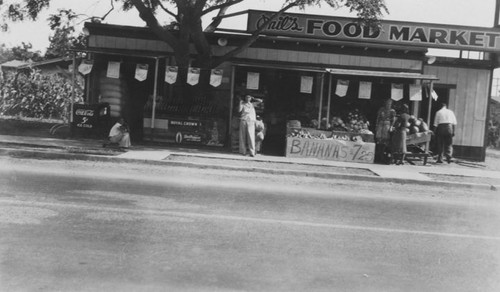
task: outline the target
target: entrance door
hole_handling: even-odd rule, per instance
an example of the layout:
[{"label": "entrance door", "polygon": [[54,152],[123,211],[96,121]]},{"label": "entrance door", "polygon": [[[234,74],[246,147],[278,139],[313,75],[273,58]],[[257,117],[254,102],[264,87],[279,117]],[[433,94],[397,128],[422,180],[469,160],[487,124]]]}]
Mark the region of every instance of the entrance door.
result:
[{"label": "entrance door", "polygon": [[430,116],[430,121],[429,128],[431,128],[434,122],[434,118],[436,113],[440,108],[440,104],[443,103],[449,104],[450,88],[438,85],[433,88],[438,97],[435,101],[431,96],[430,100],[428,96],[428,92],[426,89],[424,92],[421,109],[422,111],[421,117],[422,117],[427,121],[428,114],[429,100],[433,101],[432,102],[432,106]]}]

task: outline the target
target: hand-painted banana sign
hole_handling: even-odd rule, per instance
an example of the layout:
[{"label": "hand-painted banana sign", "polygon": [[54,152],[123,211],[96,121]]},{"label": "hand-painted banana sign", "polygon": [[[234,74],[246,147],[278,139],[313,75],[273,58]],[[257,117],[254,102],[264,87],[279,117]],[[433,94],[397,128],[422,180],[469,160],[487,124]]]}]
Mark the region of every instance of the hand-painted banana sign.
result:
[{"label": "hand-painted banana sign", "polygon": [[[342,41],[400,45],[432,48],[485,51],[496,52],[500,51],[500,28],[471,27],[437,24],[389,21],[381,21],[381,29],[377,30],[360,24],[356,18],[350,18],[287,13],[270,22],[261,34],[311,38],[318,39],[327,39]],[[248,10],[248,18],[247,31],[252,32],[263,25],[274,13],[265,11]]]}]

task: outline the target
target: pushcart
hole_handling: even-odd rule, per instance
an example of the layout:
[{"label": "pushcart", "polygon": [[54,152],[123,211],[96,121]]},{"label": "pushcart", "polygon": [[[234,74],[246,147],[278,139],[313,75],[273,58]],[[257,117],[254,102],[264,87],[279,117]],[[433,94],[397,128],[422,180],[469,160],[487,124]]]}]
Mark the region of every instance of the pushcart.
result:
[{"label": "pushcart", "polygon": [[408,135],[406,140],[407,148],[407,152],[404,156],[404,160],[408,161],[411,164],[415,164],[415,161],[421,161],[425,165],[426,165],[428,157],[432,157],[432,153],[429,150],[429,146],[433,133],[432,131],[427,131]]}]

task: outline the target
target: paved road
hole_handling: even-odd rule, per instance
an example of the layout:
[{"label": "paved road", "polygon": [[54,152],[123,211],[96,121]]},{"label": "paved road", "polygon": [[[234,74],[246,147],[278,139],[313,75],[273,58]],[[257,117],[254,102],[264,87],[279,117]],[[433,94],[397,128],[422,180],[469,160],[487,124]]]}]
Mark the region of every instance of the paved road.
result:
[{"label": "paved road", "polygon": [[7,291],[500,291],[500,200],[495,192],[473,193],[426,187],[414,189],[401,185],[379,183],[355,184],[351,181],[339,181],[218,171],[76,161],[43,161],[0,158],[0,290]]}]

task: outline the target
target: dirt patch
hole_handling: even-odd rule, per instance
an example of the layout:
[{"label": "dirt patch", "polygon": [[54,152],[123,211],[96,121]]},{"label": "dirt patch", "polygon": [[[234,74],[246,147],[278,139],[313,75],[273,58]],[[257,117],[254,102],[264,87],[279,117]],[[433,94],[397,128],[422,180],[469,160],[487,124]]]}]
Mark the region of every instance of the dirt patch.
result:
[{"label": "dirt patch", "polygon": [[491,185],[500,186],[500,179],[496,178],[480,177],[465,176],[457,175],[442,174],[426,173],[421,173],[427,176],[431,178],[431,179],[439,181],[454,182],[465,183],[482,184],[486,184]]},{"label": "dirt patch", "polygon": [[375,176],[377,175],[368,169],[331,166],[307,164],[290,163],[284,162],[279,162],[247,160],[224,158],[217,158],[205,157],[190,155],[180,155],[172,154],[164,160],[170,161],[185,162],[214,165],[235,166],[243,166],[249,168],[262,168],[271,169],[290,170],[299,171],[320,172],[341,174],[356,175]]}]

